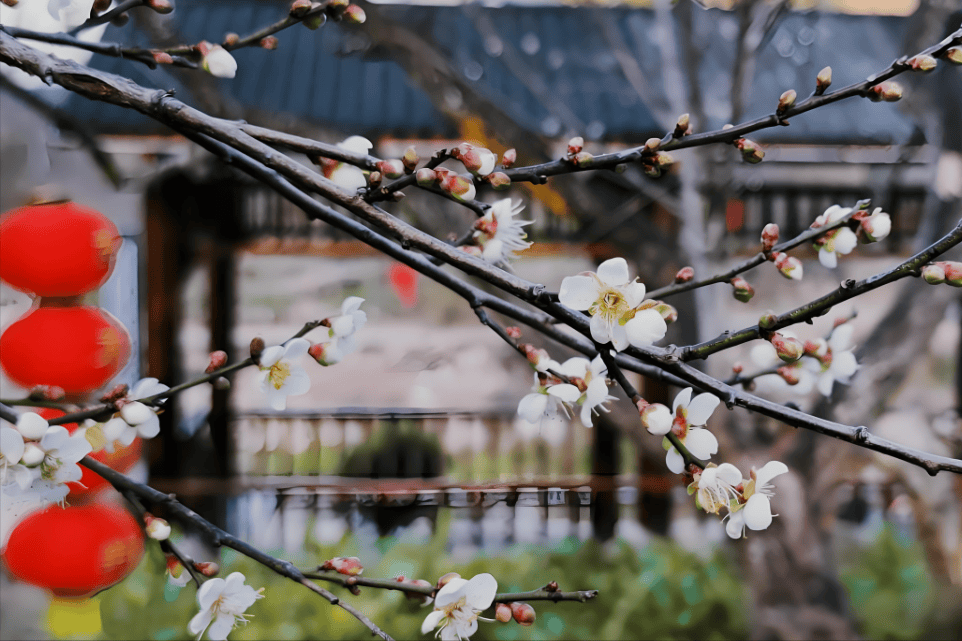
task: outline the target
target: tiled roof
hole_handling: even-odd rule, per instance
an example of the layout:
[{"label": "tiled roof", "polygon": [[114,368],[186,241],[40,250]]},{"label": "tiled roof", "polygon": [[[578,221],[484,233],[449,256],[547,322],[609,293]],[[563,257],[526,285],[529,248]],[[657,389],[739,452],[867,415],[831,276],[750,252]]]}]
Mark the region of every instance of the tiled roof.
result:
[{"label": "tiled roof", "polygon": [[[663,131],[653,115],[666,104],[654,12],[627,8],[523,7],[471,7],[396,6],[388,9],[391,18],[429,35],[450,62],[487,97],[498,102],[527,129],[548,135],[564,135],[567,128],[507,63],[509,47],[528,73],[545,86],[547,94],[566,106],[589,138],[638,140]],[[278,50],[243,49],[234,53],[240,65],[236,79],[219,81],[228,95],[243,106],[287,114],[327,128],[376,137],[387,134],[402,137],[452,136],[455,130],[393,60],[375,59],[376,49],[364,53],[366,38],[346,26],[330,23],[315,32],[298,26],[282,33]],[[832,65],[836,87],[862,79],[900,55],[906,20],[901,18],[796,12],[787,16],[758,55],[752,95],[770,99],[750,103],[745,117],[763,116],[786,88],[794,88],[806,96],[819,69]],[[768,138],[889,143],[906,140],[915,127],[896,105],[853,100],[793,119],[792,126],[767,133]],[[730,68],[737,28],[734,16],[724,11],[696,11],[695,31],[704,53],[699,77],[713,128],[729,121]],[[275,20],[283,4],[253,0],[180,0],[172,16],[185,41],[192,42],[230,32],[244,34]],[[106,132],[130,133],[162,130],[134,112],[73,97],[69,108]],[[642,104],[607,44],[598,19],[603,12],[611,17],[654,93]],[[176,89],[178,97],[191,104],[191,93],[166,69],[148,70],[141,65],[98,56],[91,63],[101,69],[129,75],[147,86]],[[129,41],[135,31],[110,27],[103,39]],[[490,22],[490,33],[478,27],[482,19]]]}]

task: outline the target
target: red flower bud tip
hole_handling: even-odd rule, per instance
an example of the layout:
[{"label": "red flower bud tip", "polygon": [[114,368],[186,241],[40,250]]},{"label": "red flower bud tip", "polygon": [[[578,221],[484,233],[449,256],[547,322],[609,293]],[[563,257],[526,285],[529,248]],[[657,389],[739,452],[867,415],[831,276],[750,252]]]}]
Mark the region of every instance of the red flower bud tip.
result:
[{"label": "red flower bud tip", "polygon": [[416,170],[417,166],[420,161],[420,158],[413,144],[406,149],[401,159],[407,173],[412,173]]},{"label": "red flower bud tip", "polygon": [[164,519],[155,517],[149,513],[145,513],[144,517],[145,525],[145,531],[150,538],[160,541],[167,540],[171,532],[171,528],[168,522]]},{"label": "red flower bud tip", "polygon": [[321,568],[324,570],[333,570],[341,574],[353,577],[359,575],[363,572],[363,568],[358,557],[336,557],[325,562]]},{"label": "red flower bud tip", "polygon": [[544,591],[549,592],[559,592],[559,587],[557,581],[551,581],[543,587]]},{"label": "red flower bud tip", "polygon": [[821,95],[832,83],[832,68],[829,66],[825,66],[818,74],[816,78],[816,94]]},{"label": "red flower bud tip", "polygon": [[261,356],[266,346],[264,340],[260,337],[255,337],[250,344],[250,356],[254,363],[259,365]]},{"label": "red flower bud tip", "polygon": [[962,287],[962,263],[953,261],[943,261],[937,264],[941,267],[945,274],[945,282],[950,285],[956,287]]},{"label": "red flower bud tip", "polygon": [[805,341],[804,346],[804,353],[809,356],[815,357],[820,359],[822,357],[828,352],[828,345],[826,340],[821,338]]},{"label": "red flower bud tip", "polygon": [[803,276],[803,267],[801,261],[796,258],[783,253],[776,252],[777,256],[773,255],[775,265],[783,277],[794,280],[801,280]]},{"label": "red flower bud tip", "polygon": [[366,20],[366,14],[360,6],[351,4],[344,11],[343,18],[349,22],[355,24],[363,24]]},{"label": "red flower bud tip", "polygon": [[775,348],[778,356],[781,360],[787,363],[792,363],[800,359],[804,352],[804,345],[796,338],[788,337],[776,332],[773,335],[770,341]]},{"label": "red flower bud tip", "polygon": [[215,562],[194,562],[194,568],[204,576],[210,578],[217,576],[220,570],[220,566]]},{"label": "red flower bud tip", "polygon": [[654,178],[659,178],[662,174],[661,169],[656,165],[644,165],[644,173],[647,177]]},{"label": "red flower bud tip", "polygon": [[367,177],[367,184],[370,189],[375,189],[379,187],[382,181],[383,177],[382,173],[379,171],[374,171],[369,173]]},{"label": "red flower bud tip", "polygon": [[957,47],[952,47],[947,50],[944,55],[947,60],[952,63],[958,65],[962,65],[962,47],[955,46]]},{"label": "red flower bud tip", "polygon": [[222,377],[218,377],[211,383],[215,390],[224,391],[229,390],[231,386],[229,379]]},{"label": "red flower bud tip", "polygon": [[428,187],[435,186],[439,179],[439,177],[435,170],[427,168],[421,168],[423,169],[418,169],[415,175],[418,185],[422,187]]},{"label": "red flower bud tip", "polygon": [[736,362],[732,367],[732,372],[736,375],[741,374],[744,370],[744,365],[740,362]]},{"label": "red flower bud tip", "polygon": [[228,357],[225,351],[219,350],[210,353],[209,362],[204,374],[210,374],[221,368],[227,363]]},{"label": "red flower bud tip", "polygon": [[907,62],[913,70],[924,72],[929,72],[935,69],[937,65],[937,62],[935,58],[929,55],[917,55]]},{"label": "red flower bud tip", "polygon": [[784,92],[781,95],[778,102],[776,113],[780,115],[784,114],[788,110],[793,107],[796,101],[797,95],[796,90],[791,89]]},{"label": "red flower bud tip", "polygon": [[436,586],[439,590],[441,588],[453,579],[457,578],[461,578],[460,574],[454,572],[450,572],[445,574],[440,577]]},{"label": "red flower bud tip", "polygon": [[694,269],[690,266],[685,266],[678,271],[675,276],[675,283],[683,283],[691,281],[694,277]]},{"label": "red flower bud tip", "polygon": [[669,153],[663,152],[657,152],[654,157],[656,165],[661,168],[667,168],[674,164],[674,159]]},{"label": "red flower bud tip", "polygon": [[662,317],[666,324],[671,324],[678,320],[678,312],[674,307],[666,303],[660,301],[654,306],[654,310],[658,312]]},{"label": "red flower bud tip", "polygon": [[105,403],[115,403],[123,399],[127,396],[129,389],[126,384],[118,384],[101,397],[100,400]]},{"label": "red flower bud tip", "polygon": [[580,136],[571,138],[569,141],[567,147],[567,154],[570,156],[574,156],[578,154],[583,150],[584,142],[583,137]]},{"label": "red flower bud tip", "polygon": [[733,287],[733,297],[741,302],[749,302],[755,294],[753,287],[744,279],[740,277],[736,277],[730,281],[730,282]]},{"label": "red flower bud tip", "polygon": [[440,183],[441,189],[457,200],[462,202],[474,200],[476,194],[476,190],[472,180],[469,177],[460,175],[453,172],[448,172],[442,179]]},{"label": "red flower bud tip", "polygon": [[511,338],[516,340],[521,338],[522,333],[520,328],[516,326],[510,326],[505,328],[507,335]]},{"label": "red flower bud tip", "polygon": [[522,626],[530,626],[535,622],[536,616],[534,608],[530,605],[526,603],[520,603],[516,602],[510,604],[512,615],[515,621]]},{"label": "red flower bud tip", "polygon": [[647,140],[644,147],[644,152],[647,153],[652,154],[660,148],[661,144],[661,139],[653,137]]},{"label": "red flower bud tip", "polygon": [[294,17],[300,17],[307,13],[312,8],[312,0],[295,0],[291,5],[289,13]]},{"label": "red flower bud tip", "polygon": [[[240,37],[237,33],[230,32],[225,35],[223,42],[223,46],[232,46],[236,45],[239,41]],[[202,55],[206,55],[206,51],[201,50]]]},{"label": "red flower bud tip", "polygon": [[504,152],[501,163],[502,167],[506,169],[509,168],[515,164],[517,160],[517,154],[516,149],[512,148]]},{"label": "red flower bud tip", "polygon": [[678,118],[674,132],[674,137],[680,137],[690,132],[690,115],[686,112]]},{"label": "red flower bud tip", "polygon": [[492,187],[495,191],[502,191],[508,189],[512,183],[510,179],[504,172],[494,172],[485,177],[485,179]]},{"label": "red flower bud tip", "polygon": [[160,51],[152,51],[151,54],[154,60],[157,64],[172,64],[173,60],[172,56],[166,52]]},{"label": "red flower bud tip", "polygon": [[765,153],[758,144],[750,140],[744,138],[740,138],[735,141],[735,145],[742,153],[742,157],[744,161],[753,164],[759,163],[763,160]]},{"label": "red flower bud tip", "polygon": [[405,173],[405,165],[403,161],[399,159],[380,160],[377,164],[378,170],[386,177],[390,179],[396,179],[402,177]]},{"label": "red flower bud tip", "polygon": [[758,323],[759,327],[767,330],[773,328],[777,322],[777,316],[773,311],[768,311],[760,317]]},{"label": "red flower bud tip", "polygon": [[799,367],[787,366],[788,365],[777,368],[777,374],[780,376],[790,385],[796,385],[800,382],[801,371]]},{"label": "red flower bud tip", "polygon": [[763,228],[761,236],[761,241],[763,245],[763,252],[770,252],[779,240],[779,228],[777,224],[773,223],[769,223]]},{"label": "red flower bud tip", "polygon": [[276,50],[279,44],[278,38],[274,36],[266,36],[260,40],[259,45],[262,48],[268,50]]},{"label": "red flower bud tip", "polygon": [[931,264],[925,265],[922,269],[922,276],[927,283],[935,285],[944,283],[946,274],[944,270],[940,264],[936,263],[937,264]]},{"label": "red flower bud tip", "polygon": [[888,102],[896,102],[902,98],[903,92],[901,85],[893,81],[885,81],[869,89],[869,98],[875,102],[883,101]]},{"label": "red flower bud tip", "polygon": [[509,622],[513,618],[512,609],[508,604],[504,603],[498,603],[496,606],[496,620],[500,622],[505,623]]}]

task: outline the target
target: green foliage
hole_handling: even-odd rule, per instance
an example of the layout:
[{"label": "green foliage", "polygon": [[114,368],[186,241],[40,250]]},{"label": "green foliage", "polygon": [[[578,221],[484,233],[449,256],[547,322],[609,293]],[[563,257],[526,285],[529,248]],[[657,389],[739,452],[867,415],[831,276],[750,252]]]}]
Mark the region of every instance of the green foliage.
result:
[{"label": "green foliage", "polygon": [[[427,544],[394,538],[382,539],[374,550],[360,551],[358,541],[349,536],[336,545],[323,545],[308,539],[302,566],[312,566],[334,556],[359,555],[365,563],[365,575],[380,577],[404,576],[432,580],[451,570],[467,577],[488,571],[499,580],[499,592],[533,590],[555,579],[564,590],[598,589],[601,595],[592,602],[533,603],[538,619],[532,627],[485,622],[473,639],[642,639],[743,639],[747,634],[743,589],[720,557],[705,560],[668,542],[657,542],[640,551],[622,542],[605,545],[566,538],[554,549],[518,545],[499,557],[455,560],[445,555],[446,526]],[[347,613],[328,604],[308,590],[230,551],[224,552],[222,577],[235,570],[244,573],[250,586],[265,587],[264,597],[249,610],[251,622],[232,631],[229,639],[366,639],[366,630]],[[164,561],[156,546],[132,576],[100,597],[105,639],[190,639],[186,625],[197,610],[194,587],[190,584],[175,597],[165,590]],[[335,585],[325,586],[349,601],[397,639],[432,639],[431,635],[420,635],[420,626],[429,609],[406,600],[401,593],[365,588],[357,598]]]},{"label": "green foliage", "polygon": [[913,639],[925,637],[924,630],[934,604],[934,584],[927,567],[921,543],[900,537],[891,526],[886,526],[873,545],[858,553],[851,564],[843,568],[841,577],[849,592],[853,610],[859,622],[862,634],[871,639]]}]

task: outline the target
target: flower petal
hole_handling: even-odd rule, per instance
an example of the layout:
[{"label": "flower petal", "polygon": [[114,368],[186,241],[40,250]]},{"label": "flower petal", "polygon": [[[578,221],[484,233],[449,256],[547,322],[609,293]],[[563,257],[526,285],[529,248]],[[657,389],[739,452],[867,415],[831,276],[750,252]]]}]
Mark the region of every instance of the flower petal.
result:
[{"label": "flower petal", "polygon": [[607,260],[600,264],[597,270],[597,275],[606,285],[614,287],[625,285],[629,280],[628,265],[624,258],[617,257]]},{"label": "flower petal", "polygon": [[834,377],[830,370],[819,376],[816,385],[820,393],[827,397],[831,395],[834,382]]},{"label": "flower petal", "polygon": [[234,615],[227,612],[222,611],[218,613],[215,621],[211,624],[207,631],[208,637],[211,641],[226,641],[227,636],[234,626],[235,622]]},{"label": "flower petal", "polygon": [[760,488],[766,486],[774,477],[788,472],[787,466],[783,463],[779,461],[770,461],[756,472],[756,488]]},{"label": "flower petal", "polygon": [[819,250],[818,258],[820,262],[824,267],[832,269],[837,267],[837,258],[835,252],[823,248]]},{"label": "flower petal", "polygon": [[152,419],[138,426],[136,432],[140,437],[148,439],[157,436],[160,431],[160,424],[159,419],[155,414]]},{"label": "flower petal", "polygon": [[630,308],[634,308],[641,304],[644,299],[646,292],[646,288],[644,284],[637,281],[629,283],[623,289],[627,303]]},{"label": "flower petal", "polygon": [[584,378],[590,367],[590,363],[587,358],[577,357],[572,357],[560,365],[557,371],[562,374],[569,377],[577,377]]},{"label": "flower petal", "polygon": [[742,482],[742,476],[738,468],[731,464],[727,463],[724,463],[715,468],[717,477],[726,483],[732,486],[735,486]]},{"label": "flower petal", "polygon": [[49,428],[40,440],[40,447],[46,451],[58,450],[69,438],[69,432],[62,425],[56,425]]},{"label": "flower petal", "polygon": [[625,326],[616,323],[611,326],[610,331],[612,346],[618,351],[622,351],[627,348],[630,344]]},{"label": "flower petal", "polygon": [[830,371],[836,379],[842,382],[847,382],[850,377],[855,374],[858,368],[858,364],[855,356],[852,351],[845,351],[833,354],[833,360]]},{"label": "flower petal", "polygon": [[285,381],[282,390],[289,396],[296,396],[305,394],[310,390],[311,384],[311,379],[304,369],[299,367],[292,367],[289,376]]},{"label": "flower petal", "polygon": [[341,307],[341,315],[349,315],[356,311],[365,300],[364,298],[354,296],[350,296],[343,301]]},{"label": "flower petal", "polygon": [[744,517],[746,526],[753,530],[762,530],[768,528],[772,521],[772,516],[770,502],[768,496],[757,492],[750,497],[742,511],[745,515]]},{"label": "flower petal", "polygon": [[696,429],[690,429],[687,436],[684,441],[686,448],[690,451],[692,455],[700,459],[705,459],[709,458],[718,451],[718,443],[716,437],[708,430],[701,427]]},{"label": "flower petal", "polygon": [[195,635],[202,635],[210,624],[212,619],[212,611],[209,609],[203,609],[190,620],[188,626],[188,630]]},{"label": "flower petal", "polygon": [[458,577],[450,580],[439,590],[435,598],[435,604],[436,608],[444,609],[444,607],[457,602],[460,598],[464,596],[464,588],[469,582],[465,579]]},{"label": "flower petal", "polygon": [[574,385],[562,383],[562,384],[554,385],[548,388],[547,393],[567,403],[574,403],[580,398],[581,394],[580,390]]},{"label": "flower petal", "polygon": [[444,612],[440,610],[434,610],[428,614],[421,626],[421,634],[427,634],[435,628],[445,616]]},{"label": "flower petal", "polygon": [[677,474],[681,474],[685,469],[684,459],[678,450],[673,447],[666,453],[666,464],[669,470]]},{"label": "flower petal", "polygon": [[18,417],[16,427],[25,439],[30,440],[40,440],[46,433],[48,429],[48,425],[47,421],[34,412],[26,412]]},{"label": "flower petal", "polygon": [[214,602],[220,597],[224,590],[226,583],[224,579],[216,578],[205,581],[197,591],[197,600],[199,605],[202,610],[210,609]]},{"label": "flower petal", "polygon": [[520,401],[517,412],[519,416],[529,423],[534,423],[538,422],[545,412],[548,402],[547,394],[533,393],[525,396]]},{"label": "flower petal", "polygon": [[596,314],[591,317],[589,327],[592,337],[597,343],[604,344],[611,341],[611,329],[607,320],[601,314]]},{"label": "flower petal", "polygon": [[719,398],[711,394],[703,393],[692,399],[688,406],[687,412],[687,422],[691,425],[705,425],[708,419],[720,402]]},{"label": "flower petal", "polygon": [[80,434],[67,438],[61,446],[57,450],[57,455],[62,461],[67,462],[76,463],[92,451],[92,447],[83,435]]},{"label": "flower petal", "polygon": [[477,610],[486,610],[491,604],[497,591],[497,581],[490,573],[482,573],[473,577],[464,587],[467,605]]},{"label": "flower petal", "polygon": [[849,323],[845,323],[835,328],[832,333],[827,342],[833,353],[849,350],[852,346],[852,339],[854,331],[854,327]]},{"label": "flower petal", "polygon": [[599,297],[600,293],[598,280],[590,276],[577,275],[564,278],[561,284],[559,292],[559,299],[560,303],[574,310],[587,310]]},{"label": "flower petal", "polygon": [[636,313],[634,317],[625,324],[624,328],[627,334],[627,338],[630,344],[639,347],[647,346],[664,337],[667,331],[667,324],[660,314],[651,308]]},{"label": "flower petal", "polygon": [[16,464],[23,455],[25,444],[23,437],[17,430],[9,427],[2,427],[0,430],[0,452],[7,463],[11,465]]},{"label": "flower petal", "polygon": [[676,415],[679,406],[686,409],[690,402],[693,389],[689,387],[681,391],[675,398],[672,407],[672,414]]},{"label": "flower petal", "polygon": [[272,346],[267,348],[262,352],[260,360],[260,367],[269,367],[277,363],[285,354],[285,348],[281,346]]},{"label": "flower petal", "polygon": [[847,227],[843,227],[839,229],[837,234],[834,239],[835,252],[844,255],[849,254],[856,246],[858,241],[855,233]]},{"label": "flower petal", "polygon": [[726,525],[726,532],[729,537],[733,539],[739,539],[744,535],[745,523],[744,509],[743,509],[733,513],[729,513]]}]

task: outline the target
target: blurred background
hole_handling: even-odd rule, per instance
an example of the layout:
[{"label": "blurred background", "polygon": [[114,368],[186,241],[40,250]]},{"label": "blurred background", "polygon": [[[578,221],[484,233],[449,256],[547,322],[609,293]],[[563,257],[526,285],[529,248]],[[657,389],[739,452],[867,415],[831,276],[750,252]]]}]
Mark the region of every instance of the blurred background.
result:
[{"label": "blurred background", "polygon": [[[333,556],[361,556],[366,576],[435,579],[447,571],[494,573],[503,590],[531,590],[555,579],[563,589],[599,589],[601,596],[591,604],[538,605],[535,626],[483,624],[475,638],[962,638],[962,482],[740,411],[716,411],[709,425],[722,443],[718,457],[745,470],[774,459],[788,463],[792,473],[778,478],[773,527],[731,543],[718,520],[696,511],[679,477],[668,473],[659,441],[639,432],[635,409],[621,400],[589,430],[576,419],[539,428],[516,418],[516,407],[531,386],[531,371],[451,293],[315,220],[142,115],[41,86],[4,67],[0,97],[1,209],[66,197],[105,213],[118,227],[125,242],[111,281],[86,299],[114,313],[130,331],[135,354],[117,380],[130,383],[145,375],[172,384],[200,375],[213,348],[243,360],[253,337],[280,344],[310,320],[335,315],[346,296],[363,296],[369,324],[357,335],[359,350],[332,368],[307,363],[313,386],[280,414],[267,409],[250,369],[239,372],[225,391],[202,385],[176,397],[161,416],[163,429],[131,472],[249,542],[310,568]],[[618,150],[664,134],[686,112],[696,132],[767,115],[787,88],[807,97],[821,68],[832,66],[835,88],[858,81],[960,28],[958,0],[754,0],[656,2],[363,3],[366,24],[286,29],[276,51],[240,49],[233,80],[99,57],[79,59],[147,86],[175,90],[177,98],[212,113],[334,143],[356,133],[371,139],[380,158],[398,157],[413,143],[424,158],[467,139],[499,152],[516,147],[521,165],[560,157],[570,136],[583,135],[590,153]],[[731,147],[679,151],[670,173],[653,180],[640,171],[581,173],[478,198],[522,200],[533,247],[511,265],[518,274],[556,291],[562,278],[622,255],[650,289],[669,283],[682,265],[711,274],[757,252],[761,227],[776,221],[785,240],[804,230],[829,206],[869,198],[892,215],[893,234],[823,269],[808,246],[792,252],[804,261],[804,281],[785,281],[766,264],[745,275],[759,294],[748,304],[737,303],[722,284],[670,299],[680,312],[664,343],[688,344],[755,323],[767,309],[783,312],[832,290],[840,280],[870,276],[913,254],[958,222],[962,192],[962,74],[942,61],[930,75],[901,75],[906,97],[896,104],[843,100],[756,135],[767,153],[761,165],[743,165]],[[836,385],[832,398],[799,393],[777,377],[759,378],[755,392],[940,455],[962,456],[959,297],[951,287],[928,288],[913,279],[850,301],[797,332],[802,339],[827,335],[835,319],[853,315],[860,370],[849,386]],[[162,555],[154,548],[126,581],[84,603],[57,600],[3,575],[0,638],[185,638],[195,599],[165,587]],[[231,639],[357,638],[364,629],[298,587],[181,529],[182,544],[198,559],[220,558],[226,572],[239,569],[268,596]],[[103,41],[170,44],[248,33],[283,16],[289,2],[266,0],[180,0],[169,17],[134,10],[130,24],[96,31]],[[441,238],[459,236],[473,221],[473,213],[429,194],[411,192],[390,211]],[[397,639],[415,638],[426,611],[394,594],[365,589],[356,604]],[[725,379],[737,361],[750,371],[768,366],[767,355],[745,345],[704,363],[705,371]],[[30,298],[4,285],[0,291],[0,329],[32,308]],[[3,24],[23,24],[45,0],[22,0],[19,10],[0,6]],[[678,391],[640,378],[634,381],[648,400],[668,403]],[[562,360],[571,353],[526,331],[523,336]],[[3,374],[2,398],[25,395]],[[3,511],[4,539],[22,515]]]}]

